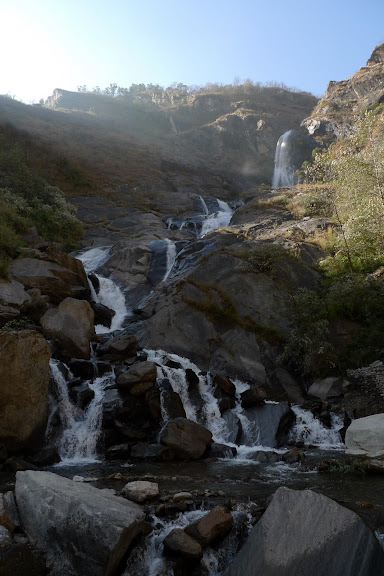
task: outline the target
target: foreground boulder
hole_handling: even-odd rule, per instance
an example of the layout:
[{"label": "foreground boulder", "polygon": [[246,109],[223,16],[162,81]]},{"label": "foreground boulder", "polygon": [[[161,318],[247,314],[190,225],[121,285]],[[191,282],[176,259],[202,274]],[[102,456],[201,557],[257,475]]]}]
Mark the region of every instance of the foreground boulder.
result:
[{"label": "foreground boulder", "polygon": [[49,373],[50,347],[46,340],[38,333],[34,331],[25,330],[17,332],[0,332],[0,443],[4,444],[8,452],[15,452],[35,447],[44,431],[47,416]]},{"label": "foreground boulder", "polygon": [[374,535],[365,525],[362,519],[354,513],[324,496],[308,490],[296,491],[281,487],[276,492],[271,503],[261,519],[252,530],[248,539],[225,574],[225,576],[299,576],[373,576],[384,573],[384,553]]},{"label": "foreground boulder", "polygon": [[90,341],[95,336],[94,321],[94,313],[89,303],[86,301],[77,300],[73,298],[67,298],[59,304],[58,309],[51,309],[46,312],[40,321],[44,334],[47,338],[51,338],[57,341],[64,354],[72,358],[90,359]]},{"label": "foreground boulder", "polygon": [[17,472],[16,483],[16,499],[22,525],[32,544],[45,553],[47,564],[52,573],[64,576],[109,576],[115,574],[122,559],[135,538],[143,529],[145,515],[141,507],[125,499],[97,489],[87,484],[73,481],[48,472],[27,472]]},{"label": "foreground boulder", "polygon": [[160,442],[172,449],[178,459],[198,459],[203,455],[212,438],[212,433],[203,426],[195,422],[185,418],[177,418],[169,421],[161,433],[160,438]]},{"label": "foreground boulder", "polygon": [[384,458],[384,413],[357,419],[353,421],[346,431],[345,442],[347,448],[346,453],[351,455],[360,456],[365,456],[369,458]]},{"label": "foreground boulder", "polygon": [[186,533],[193,538],[203,546],[207,546],[221,539],[230,529],[233,523],[233,518],[230,513],[226,512],[224,508],[217,506],[197,521],[190,525],[185,530]]},{"label": "foreground boulder", "polygon": [[23,285],[15,280],[7,281],[0,279],[0,326],[13,319],[19,316],[21,308],[26,305],[31,301],[31,297],[25,290]]},{"label": "foreground boulder", "polygon": [[53,303],[58,303],[67,297],[86,297],[89,292],[88,282],[84,270],[82,262],[71,256],[63,252],[54,246],[48,246],[43,249],[34,251],[33,257],[22,258],[15,260],[10,264],[9,269],[12,277],[23,284],[28,289],[37,288],[44,294],[48,296]]}]

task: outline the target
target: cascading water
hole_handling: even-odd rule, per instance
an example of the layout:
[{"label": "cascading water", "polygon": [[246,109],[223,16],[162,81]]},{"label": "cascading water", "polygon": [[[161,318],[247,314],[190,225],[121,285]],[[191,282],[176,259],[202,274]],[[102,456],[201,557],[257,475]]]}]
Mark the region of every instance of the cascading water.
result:
[{"label": "cascading water", "polygon": [[341,449],[345,447],[341,440],[340,431],[344,424],[342,415],[331,414],[332,422],[331,428],[326,427],[309,412],[297,406],[291,406],[296,416],[296,422],[290,434],[290,439],[295,442],[303,442],[307,446],[315,446],[324,449]]},{"label": "cascading water", "polygon": [[233,211],[226,202],[217,199],[219,210],[212,214],[208,214],[203,222],[200,234],[200,238],[204,236],[213,230],[224,227],[228,226],[233,215]]},{"label": "cascading water", "polygon": [[[70,401],[68,389],[68,382],[63,373],[57,360],[50,360],[50,366],[51,374],[56,386],[57,403],[63,427],[63,432],[58,447],[58,451],[62,464],[76,464],[97,461],[97,444],[100,436],[104,393],[107,386],[115,382],[112,371],[87,383],[94,396],[85,410],[83,410]],[[72,376],[69,369],[65,367],[70,377]]]},{"label": "cascading water", "polygon": [[272,188],[285,187],[289,187],[295,185],[295,170],[297,169],[292,162],[292,150],[291,139],[295,132],[294,130],[289,130],[282,135],[279,139],[276,148],[274,173],[272,183]]},{"label": "cascading water", "polygon": [[115,312],[110,328],[98,324],[95,328],[97,334],[112,332],[121,329],[124,321],[128,315],[128,311],[124,295],[120,287],[112,280],[94,272],[109,258],[110,247],[106,248],[94,248],[89,250],[76,257],[83,262],[84,268],[87,273],[93,272],[99,281],[100,287],[97,294],[91,282],[89,282],[93,300],[97,303],[103,304]]},{"label": "cascading water", "polygon": [[[287,410],[287,405],[283,403],[265,403],[259,407],[244,409],[241,404],[241,393],[249,388],[249,384],[237,380],[233,380],[236,390],[236,406],[222,415],[219,406],[210,374],[202,373],[198,367],[188,359],[160,350],[147,350],[148,360],[157,364],[157,375],[159,382],[166,378],[173,390],[179,395],[187,418],[203,425],[212,432],[213,439],[216,443],[237,449],[239,459],[246,460],[256,453],[262,451],[278,451],[275,447],[275,437],[281,417]],[[194,372],[195,390],[192,391],[186,375],[187,370]],[[168,420],[169,416],[164,408],[164,402],[161,401],[163,422]],[[239,443],[235,442],[238,433],[236,427],[242,430]],[[161,395],[164,394],[160,385]]]}]

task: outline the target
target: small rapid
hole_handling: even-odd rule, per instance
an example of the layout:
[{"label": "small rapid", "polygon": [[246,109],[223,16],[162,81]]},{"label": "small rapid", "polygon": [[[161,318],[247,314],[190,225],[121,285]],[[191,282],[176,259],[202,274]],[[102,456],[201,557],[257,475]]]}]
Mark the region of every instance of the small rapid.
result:
[{"label": "small rapid", "polygon": [[84,268],[87,274],[91,273],[95,274],[99,284],[97,292],[91,281],[89,283],[93,300],[97,303],[101,304],[114,311],[115,313],[112,319],[111,325],[109,328],[103,325],[96,325],[95,330],[97,334],[117,331],[122,328],[123,324],[129,313],[127,308],[124,294],[120,287],[111,279],[95,273],[109,258],[110,247],[105,248],[95,248],[88,250],[76,257],[83,262]]}]

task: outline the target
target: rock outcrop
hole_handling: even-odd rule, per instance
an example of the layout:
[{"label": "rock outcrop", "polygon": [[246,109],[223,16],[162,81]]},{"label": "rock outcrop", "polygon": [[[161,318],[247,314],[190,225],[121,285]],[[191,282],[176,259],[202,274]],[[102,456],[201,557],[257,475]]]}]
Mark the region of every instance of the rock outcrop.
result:
[{"label": "rock outcrop", "polygon": [[50,349],[49,345],[41,335],[34,331],[22,331],[18,332],[0,332],[0,443],[4,444],[10,453],[34,447],[44,432],[47,417]]},{"label": "rock outcrop", "polygon": [[283,487],[278,489],[262,518],[253,529],[244,545],[225,574],[225,576],[308,576],[320,576],[376,576],[384,571],[384,553],[374,535],[365,525],[362,519],[354,513],[322,495],[309,490],[295,491]]},{"label": "rock outcrop", "polygon": [[58,308],[48,310],[40,320],[44,335],[57,341],[63,353],[70,358],[90,359],[90,343],[95,334],[94,323],[94,313],[89,303],[86,301],[77,300],[73,298],[67,298],[59,304]]},{"label": "rock outcrop", "polygon": [[135,538],[142,532],[145,515],[141,507],[129,501],[80,482],[75,482],[48,472],[29,472],[17,472],[16,489],[16,499],[22,525],[32,544],[45,553],[47,564],[52,572],[64,576],[110,576],[115,575],[120,562]]},{"label": "rock outcrop", "polygon": [[309,118],[305,119],[302,124],[314,138],[327,139],[334,139],[350,133],[356,116],[368,108],[384,102],[384,62],[383,58],[384,44],[380,44],[374,50],[367,63],[348,79],[340,81],[330,81],[326,91]]}]

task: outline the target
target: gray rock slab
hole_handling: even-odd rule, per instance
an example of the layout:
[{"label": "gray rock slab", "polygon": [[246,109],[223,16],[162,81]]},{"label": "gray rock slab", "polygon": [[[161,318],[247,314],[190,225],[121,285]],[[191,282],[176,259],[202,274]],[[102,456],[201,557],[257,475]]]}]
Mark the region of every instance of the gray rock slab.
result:
[{"label": "gray rock slab", "polygon": [[377,414],[354,420],[348,428],[346,432],[345,441],[347,454],[372,458],[384,458],[384,414]]},{"label": "gray rock slab", "polygon": [[281,487],[276,492],[271,503],[262,518],[252,530],[248,539],[225,574],[225,576],[378,576],[384,573],[384,553],[374,535],[365,525],[362,519],[353,512],[339,505],[327,497],[308,490],[296,491]]},{"label": "gray rock slab", "polygon": [[145,515],[141,507],[127,500],[102,491],[87,484],[76,482],[49,472],[28,471],[16,473],[16,499],[22,526],[34,546],[43,551],[52,574],[63,576],[109,576],[115,574],[119,563],[137,535],[142,531]]}]

